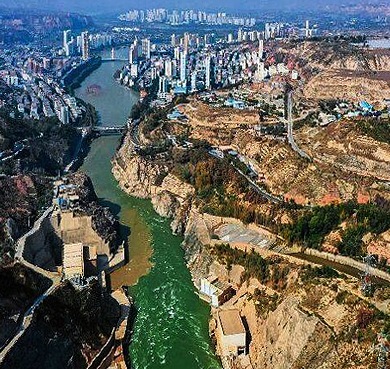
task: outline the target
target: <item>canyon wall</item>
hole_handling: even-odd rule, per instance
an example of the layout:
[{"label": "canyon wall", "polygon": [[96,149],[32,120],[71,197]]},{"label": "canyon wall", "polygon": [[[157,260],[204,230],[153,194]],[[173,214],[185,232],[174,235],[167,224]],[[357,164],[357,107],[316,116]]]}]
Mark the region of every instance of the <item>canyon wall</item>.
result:
[{"label": "canyon wall", "polygon": [[[113,161],[113,173],[121,188],[130,195],[151,199],[154,209],[162,216],[172,218],[171,228],[173,232],[184,235],[183,247],[187,264],[193,278],[194,284],[199,287],[201,278],[217,275],[239,284],[242,267],[233,267],[232,271],[228,271],[212,257],[205,246],[219,241],[213,239],[214,231],[223,224],[240,225],[240,221],[200,213],[194,204],[192,197],[194,190],[192,186],[182,182],[171,174],[162,175],[165,169],[137,155],[123,155],[124,151],[120,149]],[[320,363],[316,359],[318,350],[327,355],[333,348],[333,344],[327,343],[332,332],[317,317],[311,316],[300,309],[298,300],[292,297],[281,303],[275,311],[270,313],[266,320],[257,316],[254,301],[249,301],[241,306],[239,298],[253,292],[253,288],[245,284],[237,292],[237,298],[234,303],[234,307],[240,309],[240,314],[246,318],[251,335],[251,342],[249,348],[249,357],[253,368],[318,368]],[[290,340],[292,333],[295,340]]]},{"label": "canyon wall", "polygon": [[32,229],[18,241],[16,257],[25,260],[33,265],[48,271],[56,271],[56,266],[61,264],[62,242],[56,234],[51,222],[51,219],[53,208],[49,208],[45,212],[35,223]]}]

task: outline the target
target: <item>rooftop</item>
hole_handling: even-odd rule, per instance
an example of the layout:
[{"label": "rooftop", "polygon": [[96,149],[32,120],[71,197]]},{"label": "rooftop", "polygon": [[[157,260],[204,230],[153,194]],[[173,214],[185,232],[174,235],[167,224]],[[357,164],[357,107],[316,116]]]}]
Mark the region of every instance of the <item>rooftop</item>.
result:
[{"label": "rooftop", "polygon": [[221,310],[218,314],[219,321],[221,325],[224,336],[240,334],[245,334],[246,332],[245,328],[238,310]]}]

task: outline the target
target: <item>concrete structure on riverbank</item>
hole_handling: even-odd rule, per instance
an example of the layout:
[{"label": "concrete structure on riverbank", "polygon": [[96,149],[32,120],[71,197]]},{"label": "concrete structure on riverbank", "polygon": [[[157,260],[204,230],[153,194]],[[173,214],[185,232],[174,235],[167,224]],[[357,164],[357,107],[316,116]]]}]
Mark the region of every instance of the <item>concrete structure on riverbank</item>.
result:
[{"label": "concrete structure on riverbank", "polygon": [[225,357],[233,355],[233,356],[246,355],[246,331],[244,326],[240,315],[238,310],[220,310],[217,315],[218,319],[217,324],[217,335],[220,348],[222,356]]},{"label": "concrete structure on riverbank", "polygon": [[79,275],[84,276],[84,268],[83,247],[83,243],[76,243],[74,244],[64,244],[63,249],[63,273],[66,278],[70,278]]},{"label": "concrete structure on riverbank", "polygon": [[221,280],[215,277],[210,277],[208,278],[201,278],[201,282],[200,286],[199,293],[200,298],[211,304],[213,307],[217,307],[221,305],[225,302],[229,300],[235,293],[235,291],[230,283]]},{"label": "concrete structure on riverbank", "polygon": [[[55,182],[55,195],[52,207],[48,208],[34,225],[33,229],[18,241],[16,257],[44,271],[56,274],[62,273],[65,278],[71,278],[77,275],[86,278],[98,275],[103,272],[108,273],[123,265],[126,261],[126,254],[124,245],[119,246],[114,252],[112,248],[112,238],[110,233],[114,232],[115,228],[109,229],[107,234],[107,227],[112,227],[113,220],[105,215],[98,207],[94,210],[85,210],[85,205],[79,203],[88,199],[80,200],[77,185],[65,180]],[[88,191],[87,187],[79,189],[81,194]],[[98,224],[100,224],[100,230],[98,234]]]},{"label": "concrete structure on riverbank", "polygon": [[51,221],[53,228],[55,232],[65,244],[81,243],[86,247],[92,250],[97,250],[94,252],[88,252],[93,258],[91,261],[92,263],[97,254],[97,263],[101,266],[107,262],[110,256],[110,250],[108,242],[101,238],[93,228],[92,221],[92,216],[84,215],[80,215],[72,211],[58,211],[58,210],[53,213]]},{"label": "concrete structure on riverbank", "polygon": [[[86,214],[78,207],[79,197],[76,193],[74,186],[69,186],[57,192],[52,207],[48,208],[36,222],[31,230],[18,241],[16,257],[24,265],[53,280],[53,286],[35,301],[33,306],[27,311],[21,327],[15,336],[0,354],[0,363],[10,352],[12,356],[18,348],[20,339],[26,339],[25,333],[30,334],[33,326],[35,310],[48,295],[66,285],[66,279],[71,280],[73,286],[77,289],[76,285],[80,280],[80,287],[89,288],[89,282],[97,279],[84,277],[101,275],[100,284],[102,289],[106,288],[105,276],[126,262],[124,245],[120,246],[112,255],[109,242],[95,230],[96,226],[93,221],[93,216]],[[125,369],[124,351],[122,346],[127,330],[128,317],[131,312],[131,303],[122,290],[118,290],[112,293],[120,308],[120,316],[109,337],[98,353],[92,359],[88,358],[88,369],[104,369],[108,368]],[[59,197],[63,201],[58,201]]]}]

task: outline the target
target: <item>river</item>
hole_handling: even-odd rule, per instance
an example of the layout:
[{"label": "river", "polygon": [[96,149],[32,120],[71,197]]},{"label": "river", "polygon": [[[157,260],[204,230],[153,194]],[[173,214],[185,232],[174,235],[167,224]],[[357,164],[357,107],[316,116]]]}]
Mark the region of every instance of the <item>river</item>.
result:
[{"label": "river", "polygon": [[[133,369],[203,369],[220,367],[211,347],[208,332],[209,308],[197,295],[183,257],[183,251],[180,246],[182,238],[172,235],[169,220],[160,217],[153,209],[150,201],[134,198],[125,194],[119,189],[111,171],[111,159],[119,142],[119,137],[107,136],[93,141],[90,151],[81,169],[91,177],[97,194],[102,204],[109,207],[120,219],[122,236],[128,237],[129,245],[130,263],[112,276],[113,287],[128,285],[138,311],[133,332],[132,341],[129,348]],[[137,95],[117,84],[112,77],[121,64],[117,62],[105,62],[83,82],[81,87],[76,91],[76,95],[95,106],[99,113],[103,125],[124,125],[131,108],[137,100]],[[101,86],[98,94],[88,94],[85,88],[94,84]]]}]

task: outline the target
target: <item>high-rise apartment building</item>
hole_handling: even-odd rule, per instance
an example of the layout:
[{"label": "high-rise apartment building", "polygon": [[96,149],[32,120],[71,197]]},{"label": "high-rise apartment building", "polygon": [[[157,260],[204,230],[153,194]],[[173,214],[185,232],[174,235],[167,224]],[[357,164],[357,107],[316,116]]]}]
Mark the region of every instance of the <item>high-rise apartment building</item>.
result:
[{"label": "high-rise apartment building", "polygon": [[166,59],[164,63],[165,75],[167,78],[172,78],[172,63],[171,59]]},{"label": "high-rise apartment building", "polygon": [[259,41],[259,51],[258,49],[259,57],[259,62],[263,59],[264,49],[264,42],[261,38]]},{"label": "high-rise apartment building", "polygon": [[150,59],[151,55],[151,48],[150,39],[148,38],[142,40],[142,52],[143,56],[147,59]]},{"label": "high-rise apartment building", "polygon": [[305,34],[306,38],[309,38],[310,36],[310,25],[309,20],[306,20],[305,25]]},{"label": "high-rise apartment building", "polygon": [[171,46],[174,47],[175,47],[177,43],[177,39],[175,34],[172,34],[171,39]]},{"label": "high-rise apartment building", "polygon": [[180,79],[183,84],[185,84],[187,79],[187,54],[183,51],[180,56]]},{"label": "high-rise apartment building", "polygon": [[86,31],[81,33],[81,45],[82,59],[84,60],[88,60],[90,56],[90,52],[89,37],[89,33]]},{"label": "high-rise apartment building", "polygon": [[63,47],[65,48],[67,44],[71,41],[71,30],[66,30],[64,31],[63,32]]},{"label": "high-rise apartment building", "polygon": [[205,87],[208,91],[211,87],[211,57],[209,56],[207,56],[205,60]]}]

